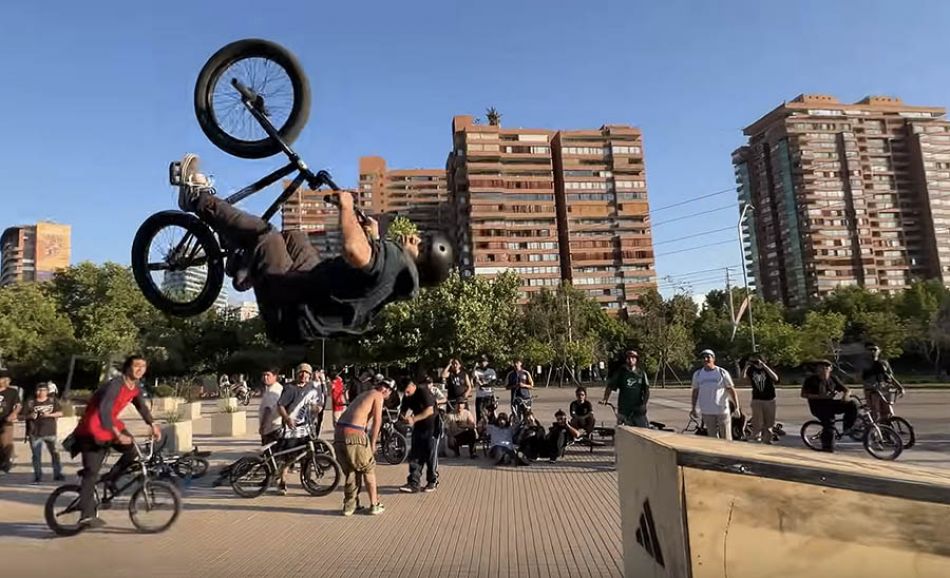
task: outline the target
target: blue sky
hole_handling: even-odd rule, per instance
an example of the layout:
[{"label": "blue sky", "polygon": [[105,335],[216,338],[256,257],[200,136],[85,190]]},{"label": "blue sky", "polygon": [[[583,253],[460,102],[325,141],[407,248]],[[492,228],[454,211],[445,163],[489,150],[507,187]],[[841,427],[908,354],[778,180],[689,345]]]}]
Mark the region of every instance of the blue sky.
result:
[{"label": "blue sky", "polygon": [[[0,46],[7,80],[3,88],[0,227],[47,218],[73,224],[73,260],[128,262],[131,240],[140,222],[152,212],[173,207],[174,193],[167,185],[167,163],[188,150],[202,155],[220,190],[233,191],[278,165],[277,158],[246,162],[219,151],[199,131],[192,108],[193,81],[207,57],[226,42],[245,37],[265,37],[285,45],[298,55],[310,77],[314,98],[310,121],[296,147],[312,166],[330,168],[339,183],[354,186],[358,156],[380,154],[394,167],[442,166],[451,144],[450,125],[453,114],[481,114],[488,105],[500,109],[506,127],[593,128],[606,122],[632,124],[643,128],[650,199],[656,209],[734,185],[729,153],[743,142],[741,128],[800,92],[821,92],[852,102],[868,94],[895,95],[914,105],[950,105],[946,42],[950,3],[939,1],[667,1],[559,2],[529,0],[466,2],[251,2],[240,0],[205,2],[58,2],[50,3],[7,2],[0,18]],[[738,263],[738,244],[712,245],[736,237],[731,230],[674,242],[677,238],[734,224],[736,211],[703,212],[736,202],[732,193],[657,212],[654,222],[691,215],[695,217],[655,228],[659,275],[677,275]],[[695,292],[705,292],[718,282],[696,273]],[[260,209],[267,193],[247,206]],[[664,256],[671,251],[710,246]]]}]

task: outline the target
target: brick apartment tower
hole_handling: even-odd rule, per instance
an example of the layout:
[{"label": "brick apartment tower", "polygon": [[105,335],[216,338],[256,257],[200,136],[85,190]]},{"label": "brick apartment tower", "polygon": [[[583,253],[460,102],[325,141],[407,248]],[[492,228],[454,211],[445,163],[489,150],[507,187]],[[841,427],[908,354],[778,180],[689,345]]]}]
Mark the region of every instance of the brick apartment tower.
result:
[{"label": "brick apartment tower", "polygon": [[0,236],[0,286],[21,282],[45,281],[50,279],[55,271],[69,266],[71,249],[71,225],[46,222],[40,222],[34,225],[19,226],[7,228]]},{"label": "brick apartment tower", "polygon": [[384,215],[389,219],[399,216],[407,217],[424,232],[433,231],[450,232],[449,220],[451,213],[448,204],[448,193],[445,169],[398,169],[388,170],[384,159],[380,157],[360,157],[359,162],[359,191],[374,213]]},{"label": "brick apartment tower", "polygon": [[636,306],[638,295],[656,287],[655,264],[649,215],[641,130],[629,126],[607,125],[595,130],[560,131],[552,138],[552,147],[558,214],[562,277],[597,300],[605,308],[612,311],[628,311]]},{"label": "brick apartment tower", "polygon": [[950,124],[945,119],[945,108],[904,105],[898,98],[868,97],[854,104],[842,104],[834,97],[822,95],[801,95],[771,111],[744,130],[750,142],[733,153],[740,205],[752,203],[744,229],[749,272],[763,299],[782,302],[791,308],[807,305],[841,286],[858,285],[877,291],[899,291],[915,279],[939,279],[950,286]]},{"label": "brick apartment tower", "polygon": [[460,270],[465,274],[494,276],[507,269],[515,270],[524,281],[524,297],[544,287],[552,288],[565,279],[586,291],[611,311],[624,311],[635,305],[637,293],[656,285],[640,131],[630,127],[613,125],[587,131],[555,131],[539,129],[506,129],[499,126],[475,124],[471,116],[456,116],[453,120],[453,151],[446,162]]}]

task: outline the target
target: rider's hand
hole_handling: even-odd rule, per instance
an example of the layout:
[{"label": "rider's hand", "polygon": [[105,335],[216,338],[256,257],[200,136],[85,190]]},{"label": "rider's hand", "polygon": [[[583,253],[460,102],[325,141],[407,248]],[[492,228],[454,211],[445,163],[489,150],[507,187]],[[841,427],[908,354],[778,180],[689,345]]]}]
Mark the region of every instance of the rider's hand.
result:
[{"label": "rider's hand", "polygon": [[698,411],[694,408],[690,411],[690,412],[689,416],[694,419],[699,419],[700,415]]},{"label": "rider's hand", "polygon": [[354,206],[354,201],[352,193],[344,190],[336,191],[336,193],[341,211],[342,210],[352,210]]},{"label": "rider's hand", "polygon": [[377,220],[371,217],[367,216],[366,220],[363,224],[364,231],[369,239],[374,240],[378,240],[380,237],[379,228],[379,224]]},{"label": "rider's hand", "polygon": [[408,416],[404,419],[406,419],[407,424],[411,426],[414,425],[414,416]]},{"label": "rider's hand", "polygon": [[161,428],[156,424],[151,425],[151,432],[152,436],[155,441],[160,441],[162,436]]}]

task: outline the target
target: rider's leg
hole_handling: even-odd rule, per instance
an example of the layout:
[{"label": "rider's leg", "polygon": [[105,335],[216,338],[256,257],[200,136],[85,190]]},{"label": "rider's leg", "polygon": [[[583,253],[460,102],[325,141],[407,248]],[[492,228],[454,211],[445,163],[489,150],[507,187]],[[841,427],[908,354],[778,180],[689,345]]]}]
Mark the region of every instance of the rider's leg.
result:
[{"label": "rider's leg", "polygon": [[320,257],[318,252],[314,246],[310,243],[309,238],[305,231],[299,230],[284,231],[283,235],[287,251],[292,261],[291,270],[298,271],[307,271],[314,268],[320,261]]},{"label": "rider's leg", "polygon": [[95,485],[98,479],[98,473],[105,458],[107,452],[106,448],[94,446],[90,443],[89,447],[83,449],[81,453],[82,468],[83,466],[80,495],[81,520],[91,519],[96,517],[96,505],[94,497],[94,493]]}]

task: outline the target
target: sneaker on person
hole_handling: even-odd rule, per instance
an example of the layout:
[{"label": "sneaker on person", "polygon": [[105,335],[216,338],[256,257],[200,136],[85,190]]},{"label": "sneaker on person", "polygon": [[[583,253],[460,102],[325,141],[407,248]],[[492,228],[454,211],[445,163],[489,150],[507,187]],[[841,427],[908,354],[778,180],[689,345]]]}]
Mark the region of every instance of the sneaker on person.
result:
[{"label": "sneaker on person", "polygon": [[431,493],[436,491],[437,487],[437,482],[433,483],[429,483],[424,487],[422,491],[425,493]]},{"label": "sneaker on person", "polygon": [[421,490],[416,486],[408,483],[398,488],[400,492],[405,493],[417,493]]},{"label": "sneaker on person", "polygon": [[86,518],[81,518],[78,523],[81,526],[87,528],[99,528],[105,526],[106,522],[97,516]]},{"label": "sneaker on person", "polygon": [[276,488],[277,495],[278,494],[282,496],[286,496],[288,492],[287,491],[286,483],[282,482],[281,483],[280,482]]},{"label": "sneaker on person", "polygon": [[57,482],[66,480],[66,477],[62,474],[57,474],[59,475],[54,475],[54,481],[58,481]]},{"label": "sneaker on person", "polygon": [[376,503],[371,506],[368,511],[368,515],[377,515],[382,514],[385,510],[384,506],[380,503]]},{"label": "sneaker on person", "polygon": [[195,208],[195,203],[200,192],[211,188],[211,184],[207,176],[198,171],[200,161],[198,156],[191,153],[187,153],[180,162],[180,179],[178,205],[181,210],[185,212],[193,212]]},{"label": "sneaker on person", "polygon": [[357,510],[357,506],[354,502],[353,504],[345,505],[344,506],[342,513],[343,516],[346,517],[352,516]]},{"label": "sneaker on person", "polygon": [[33,482],[32,480],[32,485],[38,485],[42,483],[42,478],[40,477],[34,477]]}]

